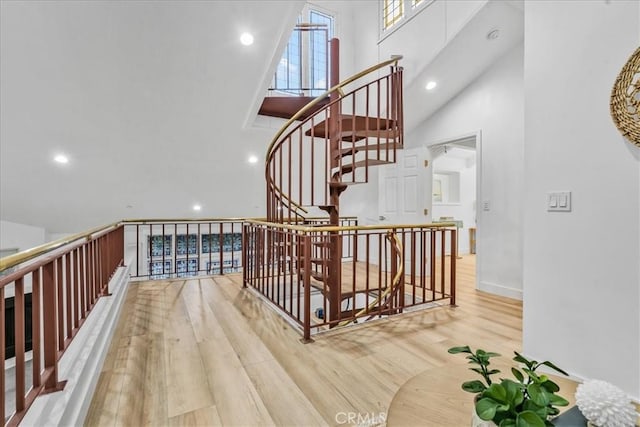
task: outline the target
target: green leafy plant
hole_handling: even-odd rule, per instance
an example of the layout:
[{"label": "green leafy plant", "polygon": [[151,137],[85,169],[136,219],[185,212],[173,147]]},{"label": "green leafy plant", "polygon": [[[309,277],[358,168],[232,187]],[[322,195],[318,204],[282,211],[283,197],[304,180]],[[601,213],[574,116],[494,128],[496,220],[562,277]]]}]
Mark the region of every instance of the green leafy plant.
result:
[{"label": "green leafy plant", "polygon": [[492,381],[492,376],[501,372],[497,369],[490,368],[491,359],[501,355],[479,349],[474,352],[467,346],[449,348],[448,352],[452,354],[466,353],[470,364],[477,365],[469,369],[479,374],[484,381],[478,380],[465,381],[462,385],[462,389],[468,392],[476,394],[475,407],[476,414],[483,420],[492,421],[500,427],[537,427],[554,426],[550,419],[559,413],[558,406],[567,406],[570,402],[556,394],[560,387],[546,375],[538,373],[537,369],[542,366],[546,366],[564,375],[569,375],[549,361],[539,362],[527,359],[518,352],[514,352],[513,360],[519,363],[519,367],[512,367],[511,372],[516,380],[500,378],[499,382]]}]

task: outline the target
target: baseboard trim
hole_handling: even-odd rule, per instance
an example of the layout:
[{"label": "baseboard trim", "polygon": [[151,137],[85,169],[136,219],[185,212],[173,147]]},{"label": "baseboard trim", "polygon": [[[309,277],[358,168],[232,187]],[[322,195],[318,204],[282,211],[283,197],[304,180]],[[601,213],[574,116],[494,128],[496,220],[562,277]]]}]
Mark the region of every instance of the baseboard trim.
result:
[{"label": "baseboard trim", "polygon": [[478,290],[505,297],[513,299],[522,300],[523,298],[523,294],[521,289],[516,289],[484,281],[480,281],[478,285]]}]

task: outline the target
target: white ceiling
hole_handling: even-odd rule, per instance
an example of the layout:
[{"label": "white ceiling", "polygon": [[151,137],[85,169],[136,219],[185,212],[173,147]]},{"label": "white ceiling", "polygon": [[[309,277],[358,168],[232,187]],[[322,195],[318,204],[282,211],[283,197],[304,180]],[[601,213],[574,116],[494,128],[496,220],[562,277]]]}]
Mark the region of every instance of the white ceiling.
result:
[{"label": "white ceiling", "polygon": [[[1,2],[0,52],[0,217],[5,220],[45,227],[50,232],[75,232],[122,218],[256,216],[264,215],[264,181],[263,154],[275,130],[250,126],[258,100],[264,94],[278,57],[277,51],[284,45],[303,3],[299,1],[219,1],[41,2],[29,1]],[[411,70],[414,77],[405,89],[405,120],[407,132],[457,94],[494,61],[522,39],[522,11],[503,2],[490,2],[451,40],[446,49],[422,69]],[[241,31],[253,31],[256,43],[246,49],[238,43]],[[62,151],[70,156],[70,163],[62,167],[52,162],[53,155]],[[438,75],[438,90],[428,94],[424,89],[425,79]],[[501,37],[489,43],[484,36],[491,28],[500,28]],[[419,50],[404,53],[408,64],[418,63]],[[260,163],[252,166],[245,161],[250,154],[259,155]],[[194,202],[204,206],[199,214],[190,210]],[[368,3],[354,2],[359,8]]]},{"label": "white ceiling", "polygon": [[[125,218],[253,215],[261,213],[238,208],[249,205],[259,212],[264,204],[262,164],[250,165],[245,161],[249,154],[262,155],[272,133],[243,128],[249,110],[268,83],[265,77],[282,39],[287,39],[303,2],[287,1],[163,1],[53,2],[47,1],[1,2],[0,217],[5,220],[45,227],[50,232],[73,232]],[[248,30],[254,32],[255,44],[244,48],[239,41],[240,33]],[[62,167],[50,161],[57,152],[67,153],[71,163]],[[190,209],[195,202],[203,205],[199,214]]]},{"label": "white ceiling", "polygon": [[[405,126],[408,132],[443,106],[486,70],[493,63],[523,41],[524,33],[524,24],[523,13],[517,2],[490,1],[479,10],[471,19],[423,69],[418,72],[405,89]],[[494,29],[499,30],[499,38],[490,41],[486,35]],[[433,91],[426,91],[425,86],[428,81],[436,81],[438,85]]]}]

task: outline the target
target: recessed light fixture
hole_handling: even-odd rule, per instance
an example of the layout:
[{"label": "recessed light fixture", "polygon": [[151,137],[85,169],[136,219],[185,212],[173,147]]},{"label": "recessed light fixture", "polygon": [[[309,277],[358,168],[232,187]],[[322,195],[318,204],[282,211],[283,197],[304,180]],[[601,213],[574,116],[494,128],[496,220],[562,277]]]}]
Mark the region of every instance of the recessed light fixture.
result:
[{"label": "recessed light fixture", "polygon": [[196,204],[193,206],[193,210],[196,211],[201,211],[202,207],[200,206],[202,205]]},{"label": "recessed light fixture", "polygon": [[69,161],[68,157],[66,155],[62,154],[59,154],[54,157],[54,161],[61,164],[67,164]]},{"label": "recessed light fixture", "polygon": [[252,45],[254,41],[254,39],[253,35],[247,32],[241,34],[240,39],[241,43],[246,46]]},{"label": "recessed light fixture", "polygon": [[252,156],[249,156],[248,161],[249,163],[254,164],[258,162],[258,157],[254,155],[250,155]]},{"label": "recessed light fixture", "polygon": [[498,29],[494,29],[489,32],[486,37],[489,40],[494,40],[498,38],[499,38],[500,32]]},{"label": "recessed light fixture", "polygon": [[433,81],[429,81],[425,86],[426,90],[432,90],[437,86],[437,82]]}]

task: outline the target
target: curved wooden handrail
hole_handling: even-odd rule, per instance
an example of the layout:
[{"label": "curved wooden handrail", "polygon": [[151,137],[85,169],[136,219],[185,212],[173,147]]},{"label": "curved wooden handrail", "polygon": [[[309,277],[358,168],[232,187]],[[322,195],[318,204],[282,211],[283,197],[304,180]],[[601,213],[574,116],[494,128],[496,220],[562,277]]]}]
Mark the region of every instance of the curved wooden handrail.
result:
[{"label": "curved wooden handrail", "polygon": [[310,110],[316,105],[325,99],[331,94],[336,91],[342,95],[342,89],[351,83],[373,72],[390,65],[396,65],[404,57],[401,55],[393,55],[390,59],[370,67],[360,72],[355,74],[332,87],[308,103],[295,114],[281,127],[272,140],[267,149],[267,154],[265,160],[265,176],[267,184],[277,191],[281,199],[286,201],[289,206],[308,214],[306,209],[294,201],[287,195],[283,193],[274,185],[269,172],[269,167],[274,153],[277,147],[276,146],[280,140],[280,138],[292,124],[300,119],[306,112]]},{"label": "curved wooden handrail", "polygon": [[91,240],[95,234],[100,234],[118,227],[121,222],[117,222],[108,225],[97,227],[85,232],[83,232],[59,239],[6,257],[0,258],[0,273],[10,268],[18,265],[40,256],[44,255],[69,244],[77,241],[83,239]]},{"label": "curved wooden handrail", "polygon": [[303,232],[328,232],[351,231],[363,231],[384,230],[407,229],[415,228],[424,229],[432,229],[453,228],[457,227],[455,223],[434,223],[412,224],[396,224],[374,225],[342,226],[317,226],[313,227],[293,225],[263,221],[251,220],[247,220],[248,223],[275,228],[285,229]]},{"label": "curved wooden handrail", "polygon": [[[191,222],[240,222],[238,221],[254,222],[260,224],[265,223],[266,218],[227,217],[229,218],[172,218],[160,219],[156,218],[128,219],[124,219],[107,225],[96,227],[87,231],[82,232],[34,247],[6,257],[0,258],[0,272],[16,266],[75,242],[82,239],[91,240],[97,234],[101,234],[123,224],[141,224],[164,223],[168,222],[177,223],[182,222],[186,223]],[[346,216],[341,218],[350,219],[357,219],[357,217]],[[320,219],[321,217],[306,218],[309,219]],[[271,224],[277,226],[284,224]]]},{"label": "curved wooden handrail", "polygon": [[355,314],[354,318],[339,323],[339,326],[345,326],[353,322],[364,314],[368,313],[382,301],[387,298],[395,292],[401,284],[404,273],[404,258],[402,248],[402,243],[397,235],[394,231],[390,230],[386,233],[386,237],[395,247],[397,258],[397,269],[396,274],[393,279],[391,285],[386,288],[377,298]]}]

